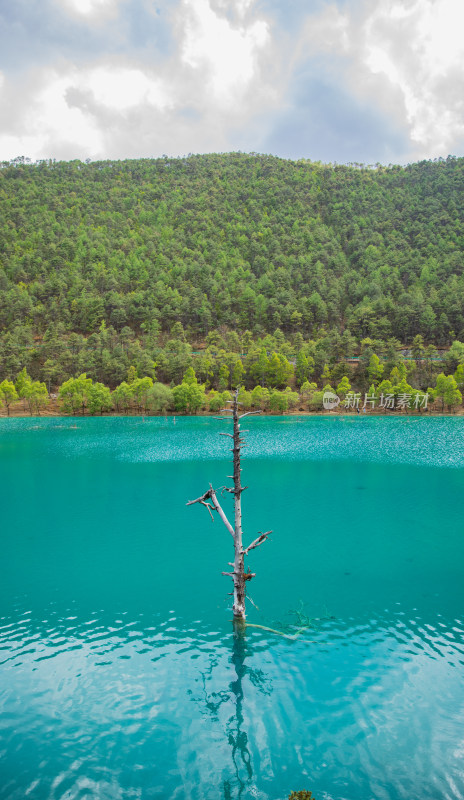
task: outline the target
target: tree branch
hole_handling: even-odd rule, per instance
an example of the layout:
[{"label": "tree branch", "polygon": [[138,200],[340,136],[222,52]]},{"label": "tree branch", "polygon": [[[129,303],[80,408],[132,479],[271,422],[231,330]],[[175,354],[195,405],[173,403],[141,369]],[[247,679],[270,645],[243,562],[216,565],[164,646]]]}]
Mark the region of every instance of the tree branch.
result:
[{"label": "tree branch", "polygon": [[187,502],[186,505],[189,506],[198,503],[205,504],[205,501],[211,497],[211,492],[210,490],[205,493],[205,494],[198,498],[192,501]]},{"label": "tree branch", "polygon": [[205,506],[208,510],[210,514],[212,521],[214,521],[212,510],[214,510],[211,504],[204,502],[200,503]]},{"label": "tree branch", "polygon": [[249,415],[254,415],[263,413],[259,410],[257,411],[252,411],[246,412],[240,415],[239,414],[239,419],[241,419]]},{"label": "tree branch", "polygon": [[256,539],[245,549],[241,550],[242,555],[247,555],[249,551],[250,551],[256,548],[265,541],[272,532],[273,531],[268,531],[264,533],[260,533],[260,536]]},{"label": "tree branch", "polygon": [[222,487],[221,488],[221,496],[223,496],[224,491],[231,493],[234,493],[235,490],[234,489],[229,487],[224,486]]},{"label": "tree branch", "polygon": [[198,503],[206,507],[208,510],[212,520],[213,522],[214,520],[212,512],[214,510],[216,510],[215,507],[206,501],[211,498],[211,492],[209,491],[202,496],[193,501],[189,501],[186,505],[190,505]]},{"label": "tree branch", "polygon": [[215,508],[229,532],[234,539],[234,530],[218,501],[215,492],[210,484],[210,494],[211,500]]},{"label": "tree branch", "polygon": [[[190,501],[185,505],[189,506],[198,503],[207,507],[210,514],[213,520],[212,514],[213,506],[218,513],[229,532],[234,538],[234,530],[218,501],[214,490],[210,483],[210,489],[202,496],[192,501]],[[211,500],[212,505],[206,501],[209,499]]]}]

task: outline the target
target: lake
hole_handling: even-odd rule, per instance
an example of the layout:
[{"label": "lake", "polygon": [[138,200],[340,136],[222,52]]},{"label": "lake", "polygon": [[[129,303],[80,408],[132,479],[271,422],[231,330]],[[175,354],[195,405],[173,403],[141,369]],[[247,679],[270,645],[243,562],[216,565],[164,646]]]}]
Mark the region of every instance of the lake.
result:
[{"label": "lake", "polygon": [[[185,502],[227,482],[230,440],[217,434],[228,430],[227,423],[208,418],[42,418],[0,420],[0,475],[2,580],[0,586],[0,798],[42,800],[217,799],[285,800],[292,789],[311,789],[316,800],[385,800],[464,798],[464,539],[462,505],[464,494],[464,419],[451,417],[251,417],[243,421],[248,445],[243,460],[244,544],[270,528],[274,534],[246,561],[257,575],[249,586],[248,620],[252,625],[243,637],[234,635],[231,620],[231,580],[221,575],[233,556],[232,540],[218,517],[212,522],[206,508]],[[231,514],[230,497],[223,504]]]}]

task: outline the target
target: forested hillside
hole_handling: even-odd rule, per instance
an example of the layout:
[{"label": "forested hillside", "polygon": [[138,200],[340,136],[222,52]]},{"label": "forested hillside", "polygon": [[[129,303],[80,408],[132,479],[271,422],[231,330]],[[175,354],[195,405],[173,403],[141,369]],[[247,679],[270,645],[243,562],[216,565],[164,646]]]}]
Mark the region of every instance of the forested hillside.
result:
[{"label": "forested hillside", "polygon": [[24,366],[32,377],[55,385],[84,372],[94,379],[116,387],[133,366],[139,378],[148,375],[167,383],[180,381],[187,368],[193,364],[199,379],[216,388],[229,388],[236,378],[266,384],[266,374],[256,366],[262,350],[300,364],[300,374],[282,376],[281,386],[305,380],[339,379],[344,370],[335,366],[354,354],[365,353],[365,369],[373,352],[394,364],[400,347],[415,345],[433,361],[434,346],[446,348],[456,339],[464,340],[464,159],[453,158],[401,167],[330,166],[304,161],[293,162],[262,155],[228,154],[169,159],[82,163],[78,161],[28,163],[21,158],[0,168],[0,379],[15,378]]}]

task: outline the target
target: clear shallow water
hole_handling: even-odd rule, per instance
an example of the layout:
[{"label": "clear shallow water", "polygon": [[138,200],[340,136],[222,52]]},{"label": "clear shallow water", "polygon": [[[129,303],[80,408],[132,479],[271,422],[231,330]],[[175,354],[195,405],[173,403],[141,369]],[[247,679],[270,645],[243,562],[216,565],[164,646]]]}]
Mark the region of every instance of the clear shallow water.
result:
[{"label": "clear shallow water", "polygon": [[464,540],[461,508],[464,485],[464,421],[456,418],[250,418],[244,473],[244,512],[250,541],[259,530],[274,529],[272,540],[251,555],[250,565],[257,574],[250,591],[259,611],[249,604],[249,621],[289,633],[309,619],[312,626],[295,641],[252,627],[244,640],[233,638],[230,621],[230,583],[220,575],[231,556],[231,539],[219,521],[211,522],[204,508],[184,504],[204,491],[210,480],[219,487],[228,473],[228,440],[216,435],[227,425],[207,418],[95,419],[0,420],[0,471],[2,580],[0,586],[0,798],[71,800],[78,798],[253,798],[283,800],[293,788],[311,788],[317,800],[464,798]]}]

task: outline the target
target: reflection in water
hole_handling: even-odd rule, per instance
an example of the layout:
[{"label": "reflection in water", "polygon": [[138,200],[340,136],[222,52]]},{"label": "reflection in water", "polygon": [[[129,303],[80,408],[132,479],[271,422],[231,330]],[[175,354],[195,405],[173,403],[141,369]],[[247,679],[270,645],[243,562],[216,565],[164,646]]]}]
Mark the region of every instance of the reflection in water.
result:
[{"label": "reflection in water", "polygon": [[[236,677],[230,684],[230,688],[235,706],[235,712],[231,717],[227,725],[228,741],[231,747],[232,759],[235,773],[237,789],[236,797],[241,798],[246,787],[251,781],[253,773],[250,753],[248,747],[248,734],[243,728],[244,719],[243,714],[243,679],[248,671],[245,664],[246,652],[246,639],[244,624],[234,623],[234,627],[231,662],[234,668]],[[224,800],[230,800],[234,796],[231,781],[224,781]]]},{"label": "reflection in water", "polygon": [[[252,668],[245,663],[246,657],[252,655],[250,640],[247,636],[246,631],[247,625],[235,620],[233,633],[231,663],[235,671],[235,678],[229,685],[230,693],[226,695],[226,699],[232,699],[234,706],[234,712],[229,719],[226,727],[231,753],[235,776],[235,781],[225,780],[223,786],[224,800],[240,799],[252,782],[253,774],[252,760],[249,745],[248,733],[244,728],[244,701],[243,680],[248,677],[249,682],[263,694],[271,694],[270,680],[261,669]],[[303,612],[301,600],[300,607],[291,613],[297,617],[297,625],[289,626],[279,622],[280,631],[259,625],[254,626],[284,637],[289,640],[296,640],[299,633],[305,631],[311,627],[313,621]],[[287,627],[287,632],[283,632]]]},{"label": "reflection in water", "polygon": [[247,678],[252,685],[265,695],[270,693],[269,682],[262,670],[249,667],[246,663],[247,656],[251,656],[251,651],[246,632],[246,626],[238,622],[233,622],[234,628],[231,641],[232,645],[230,661],[234,674],[229,684],[229,690],[208,693],[207,680],[211,680],[213,671],[216,661],[211,661],[209,669],[202,673],[202,679],[204,691],[203,702],[208,713],[217,722],[219,709],[226,703],[232,703],[232,711],[224,727],[227,742],[230,747],[231,755],[233,778],[223,780],[223,800],[241,799],[246,789],[251,785],[253,777],[252,757],[250,752],[248,732],[244,727],[245,723],[244,710],[244,679]]}]

